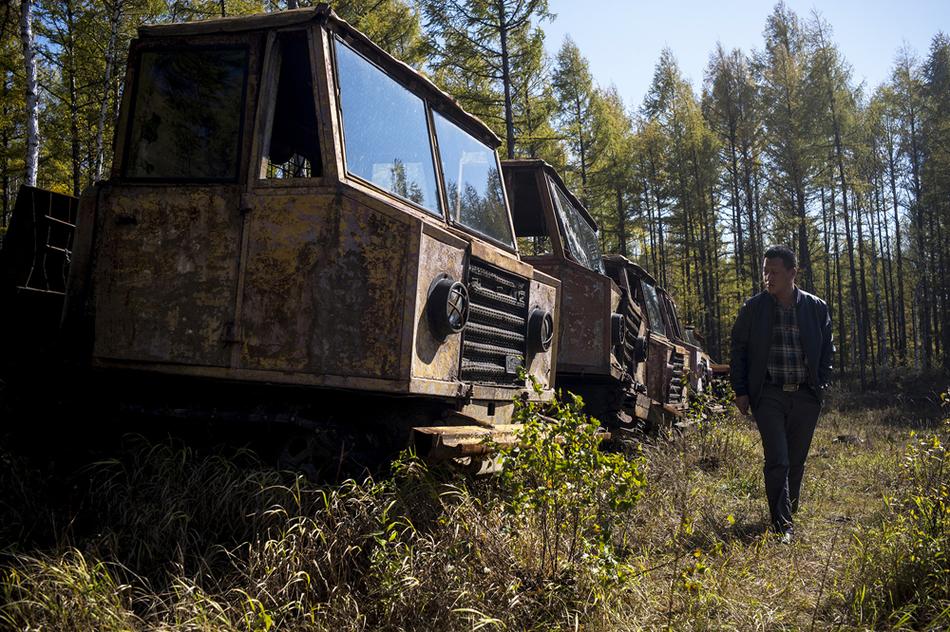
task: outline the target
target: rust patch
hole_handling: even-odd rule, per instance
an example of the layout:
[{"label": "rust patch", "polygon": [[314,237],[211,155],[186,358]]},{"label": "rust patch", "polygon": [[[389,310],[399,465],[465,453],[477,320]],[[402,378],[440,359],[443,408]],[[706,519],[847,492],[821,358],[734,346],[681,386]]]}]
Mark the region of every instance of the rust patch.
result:
[{"label": "rust patch", "polygon": [[[458,379],[459,362],[461,347],[461,334],[448,335],[445,340],[438,339],[430,329],[426,311],[427,296],[430,284],[440,273],[450,274],[454,280],[462,280],[465,250],[438,239],[424,232],[422,236],[418,274],[417,290],[415,299],[414,334],[412,377],[417,378],[454,381]],[[458,241],[451,237],[450,241]]]},{"label": "rust patch", "polygon": [[233,310],[239,241],[238,191],[233,185],[198,190],[136,187],[112,188],[98,214],[98,247],[93,274],[93,300],[96,314],[94,355],[109,358],[218,366],[228,365],[228,354],[223,338]]},{"label": "rust patch", "polygon": [[242,320],[244,339],[242,366],[255,369],[288,370],[397,380],[399,374],[406,280],[411,246],[411,224],[382,214],[350,198],[322,195],[301,197],[271,195],[255,205],[251,223]]}]

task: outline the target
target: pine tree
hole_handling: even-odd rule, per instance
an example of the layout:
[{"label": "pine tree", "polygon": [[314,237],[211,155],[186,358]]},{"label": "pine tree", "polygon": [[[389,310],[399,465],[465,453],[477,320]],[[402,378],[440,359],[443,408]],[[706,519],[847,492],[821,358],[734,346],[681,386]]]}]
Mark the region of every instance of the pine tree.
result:
[{"label": "pine tree", "polygon": [[[436,74],[462,103],[478,115],[491,114],[493,109],[501,109],[507,158],[514,158],[516,154],[515,114],[518,95],[515,90],[516,71],[525,61],[536,57],[543,44],[543,35],[535,24],[548,17],[547,0],[421,0],[428,40],[432,54],[430,63]],[[460,93],[451,89],[456,86],[466,87]]]}]

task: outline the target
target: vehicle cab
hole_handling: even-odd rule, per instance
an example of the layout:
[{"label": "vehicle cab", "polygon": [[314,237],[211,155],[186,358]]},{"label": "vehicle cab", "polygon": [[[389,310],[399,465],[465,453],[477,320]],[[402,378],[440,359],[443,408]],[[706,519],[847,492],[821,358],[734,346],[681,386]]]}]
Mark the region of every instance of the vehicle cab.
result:
[{"label": "vehicle cab", "polygon": [[608,255],[604,257],[606,272],[640,308],[644,318],[644,326],[646,330],[645,361],[641,366],[642,373],[638,375],[646,384],[648,396],[652,402],[651,413],[657,421],[664,414],[679,416],[686,410],[688,401],[688,377],[690,369],[687,348],[679,342],[681,335],[679,321],[675,317],[675,309],[667,293],[646,270],[621,255]]},{"label": "vehicle cab", "polygon": [[[131,46],[111,177],[83,194],[66,313],[83,328],[92,367],[305,388],[336,389],[439,401],[449,410],[484,427],[508,423],[514,396],[551,398],[557,345],[551,339],[558,306],[558,281],[520,259],[496,150],[501,141],[481,122],[414,69],[392,57],[324,5],[271,14],[142,27]],[[526,382],[522,368],[542,386],[539,396]]]},{"label": "vehicle cab", "polygon": [[638,364],[642,358],[637,347],[644,345],[641,308],[632,302],[628,294],[605,274],[596,223],[581,203],[566,186],[553,167],[541,160],[505,160],[502,164],[506,188],[514,217],[515,232],[519,238],[525,261],[560,281],[562,295],[558,337],[557,386],[582,395],[590,413],[609,425],[630,425],[637,418],[645,419],[650,403],[644,398],[645,383],[637,380]]}]

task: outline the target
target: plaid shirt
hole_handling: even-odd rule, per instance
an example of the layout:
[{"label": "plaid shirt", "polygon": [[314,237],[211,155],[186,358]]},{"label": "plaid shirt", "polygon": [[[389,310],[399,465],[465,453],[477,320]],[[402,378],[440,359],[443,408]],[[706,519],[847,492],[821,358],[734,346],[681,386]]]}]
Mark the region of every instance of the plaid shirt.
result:
[{"label": "plaid shirt", "polygon": [[806,383],[808,379],[808,371],[801,341],[799,328],[797,323],[796,306],[801,297],[795,287],[795,301],[792,306],[786,307],[776,300],[775,307],[775,319],[773,325],[771,342],[767,366],[769,381],[775,384],[799,384]]}]

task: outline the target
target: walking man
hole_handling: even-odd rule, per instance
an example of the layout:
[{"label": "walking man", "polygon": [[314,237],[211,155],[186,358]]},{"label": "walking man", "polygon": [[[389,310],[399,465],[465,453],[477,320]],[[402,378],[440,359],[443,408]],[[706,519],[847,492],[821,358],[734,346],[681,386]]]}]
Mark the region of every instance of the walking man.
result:
[{"label": "walking man", "polygon": [[793,531],[793,514],[798,508],[805,462],[821,408],[821,389],[829,382],[832,372],[832,325],[827,304],[817,297],[801,290],[795,284],[797,265],[794,252],[785,246],[772,246],[766,251],[763,268],[764,291],[749,299],[740,309],[731,335],[731,378],[737,409],[746,416],[750,410],[760,433],[763,447],[765,484],[773,529],[782,536],[783,542],[790,542]]}]

